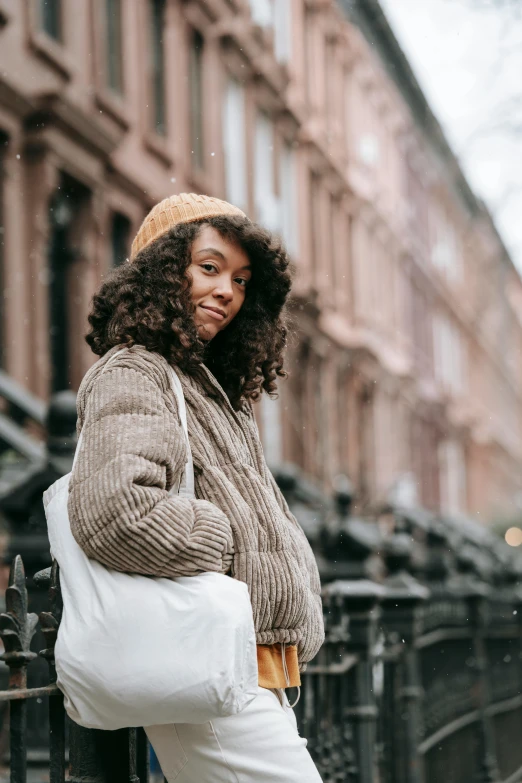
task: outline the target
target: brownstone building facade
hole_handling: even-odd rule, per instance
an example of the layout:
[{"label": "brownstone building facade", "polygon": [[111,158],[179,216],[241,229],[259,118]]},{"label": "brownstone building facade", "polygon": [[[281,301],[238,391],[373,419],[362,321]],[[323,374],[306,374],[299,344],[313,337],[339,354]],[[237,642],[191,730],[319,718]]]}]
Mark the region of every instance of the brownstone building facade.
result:
[{"label": "brownstone building facade", "polygon": [[294,324],[288,358],[289,376],[277,401],[263,400],[258,413],[269,463],[291,462],[328,490],[344,474],[355,484],[358,506],[374,506],[390,498],[485,519],[517,517],[522,500],[522,371],[522,284],[487,212],[470,189],[375,0],[0,0],[0,266],[3,295],[0,337],[2,367],[43,399],[53,390],[76,386],[94,358],[83,340],[89,300],[110,267],[125,261],[132,237],[150,205],[172,192],[197,191],[225,197],[283,236],[297,268],[292,310]]}]

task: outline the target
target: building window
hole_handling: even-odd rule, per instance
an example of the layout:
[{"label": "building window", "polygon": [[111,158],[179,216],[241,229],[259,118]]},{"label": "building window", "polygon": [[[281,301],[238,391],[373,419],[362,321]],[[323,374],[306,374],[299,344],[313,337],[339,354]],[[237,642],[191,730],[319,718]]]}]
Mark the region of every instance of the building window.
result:
[{"label": "building window", "polygon": [[339,256],[340,258],[339,235],[340,217],[341,209],[339,199],[330,192],[328,195],[328,230],[327,235],[328,259],[328,264],[326,268],[328,271],[330,288],[333,293],[333,302],[340,292]]},{"label": "building window", "polygon": [[407,162],[405,166],[405,185],[406,213],[410,228],[416,235],[425,247],[428,242],[428,208],[427,191],[422,182],[419,174],[410,162]]},{"label": "building window", "polygon": [[308,105],[312,104],[314,99],[314,71],[313,73],[315,58],[315,43],[314,36],[315,30],[313,22],[313,13],[306,5],[304,9],[303,32],[304,66],[305,98]]},{"label": "building window", "polygon": [[274,47],[276,58],[283,63],[287,63],[290,61],[292,52],[292,27],[291,4],[288,0],[273,0]]},{"label": "building window", "polygon": [[466,365],[465,348],[459,327],[442,314],[435,314],[433,322],[433,336],[434,356],[435,376],[446,392],[458,395],[464,391],[466,386]]},{"label": "building window", "polygon": [[106,72],[107,84],[109,88],[118,93],[123,93],[122,54],[122,29],[121,6],[121,0],[105,0],[106,28]]},{"label": "building window", "polygon": [[82,246],[90,212],[90,193],[83,185],[63,174],[59,186],[49,204],[49,233],[48,254],[49,284],[48,289],[50,357],[52,373],[51,392],[57,392],[71,387],[71,368],[74,363],[75,341],[78,337],[78,288],[80,281],[75,263],[78,259],[78,248]]},{"label": "building window", "polygon": [[[253,22],[260,26],[269,26],[273,24],[273,6],[272,4],[273,0],[249,0],[250,9]],[[282,0],[287,4],[289,0]]]},{"label": "building window", "polygon": [[124,215],[120,213],[114,213],[112,218],[111,233],[111,264],[113,268],[121,265],[126,261],[129,256],[131,224],[129,219]]},{"label": "building window", "polygon": [[63,41],[62,18],[62,4],[61,0],[39,0],[40,14],[40,23],[42,28],[46,34],[57,41]]},{"label": "building window", "polygon": [[303,430],[303,469],[309,476],[323,481],[325,476],[327,445],[328,434],[323,425],[325,414],[324,399],[322,395],[323,387],[322,359],[311,347],[303,347],[302,370],[303,417],[301,423]]},{"label": "building window", "polygon": [[465,451],[461,443],[455,440],[447,440],[440,443],[439,448],[440,481],[441,485],[441,510],[449,514],[458,514],[466,511],[467,501],[467,481]]},{"label": "building window", "polygon": [[280,203],[275,193],[274,148],[274,130],[272,121],[266,114],[259,112],[256,119],[255,140],[255,205],[257,218],[261,224],[271,231],[280,231],[281,226]]},{"label": "building window", "polygon": [[297,192],[297,176],[294,151],[288,143],[283,143],[280,158],[280,186],[281,208],[281,231],[287,250],[292,256],[296,257],[299,251],[298,236],[298,215]]},{"label": "building window", "polygon": [[371,501],[373,494],[373,487],[375,479],[375,410],[373,390],[367,385],[363,385],[358,391],[356,403],[357,407],[357,447],[358,460],[357,469],[358,505],[363,507]]},{"label": "building window", "polygon": [[432,422],[412,413],[410,420],[410,441],[411,445],[410,462],[415,481],[412,494],[415,506],[420,502],[424,507],[434,510],[440,508],[440,484],[443,478],[439,470],[441,449],[438,429]]},{"label": "building window", "polygon": [[[433,377],[433,349],[434,341],[440,339],[436,331],[440,327],[431,324],[430,304],[426,295],[416,282],[412,282],[410,294],[411,317],[410,330],[412,336],[415,361],[420,375]],[[437,341],[437,351],[439,345]]]},{"label": "building window", "polygon": [[227,84],[225,98],[223,105],[223,137],[226,185],[226,197],[229,202],[243,209],[247,208],[246,156],[245,147],[245,99],[243,87],[234,79],[230,79]]},{"label": "building window", "polygon": [[432,239],[431,256],[433,264],[449,279],[455,279],[459,277],[460,273],[460,252],[457,234],[449,216],[444,206],[433,204],[431,210],[430,219]]},{"label": "building window", "polygon": [[321,176],[310,170],[309,179],[309,226],[310,248],[312,259],[312,263],[315,271],[319,265],[320,261],[321,229],[321,223],[319,213],[322,188]]},{"label": "building window", "polygon": [[261,401],[261,410],[262,442],[264,455],[269,466],[273,468],[281,463],[283,458],[281,408],[281,402],[279,398],[274,399],[269,397],[267,394],[263,394]]},{"label": "building window", "polygon": [[191,39],[190,51],[189,74],[190,100],[190,114],[191,148],[194,168],[200,170],[204,169],[203,119],[203,70],[204,40],[199,31],[193,31]]},{"label": "building window", "polygon": [[152,121],[155,132],[162,136],[166,135],[165,87],[165,61],[164,40],[163,36],[164,30],[165,0],[150,0],[151,26],[151,58],[152,80]]}]

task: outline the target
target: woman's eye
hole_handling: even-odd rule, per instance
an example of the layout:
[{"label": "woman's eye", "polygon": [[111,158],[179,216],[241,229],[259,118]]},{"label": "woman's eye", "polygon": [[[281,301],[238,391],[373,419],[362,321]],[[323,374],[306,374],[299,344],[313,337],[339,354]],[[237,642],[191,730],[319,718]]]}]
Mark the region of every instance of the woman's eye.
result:
[{"label": "woman's eye", "polygon": [[236,278],[236,282],[238,282],[242,287],[246,287],[248,282],[246,279],[240,278]]},{"label": "woman's eye", "polygon": [[202,264],[202,268],[206,269],[208,271],[216,271],[217,269],[217,267],[213,264],[209,262]]}]

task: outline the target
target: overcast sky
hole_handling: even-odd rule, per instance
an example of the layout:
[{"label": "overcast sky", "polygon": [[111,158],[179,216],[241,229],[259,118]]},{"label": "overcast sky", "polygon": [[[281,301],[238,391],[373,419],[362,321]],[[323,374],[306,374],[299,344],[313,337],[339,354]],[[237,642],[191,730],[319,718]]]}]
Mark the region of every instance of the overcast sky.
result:
[{"label": "overcast sky", "polygon": [[522,0],[398,0],[381,0],[381,4],[396,35],[415,72],[419,82],[453,149],[459,158],[472,188],[486,201],[505,243],[520,271],[522,272]]}]

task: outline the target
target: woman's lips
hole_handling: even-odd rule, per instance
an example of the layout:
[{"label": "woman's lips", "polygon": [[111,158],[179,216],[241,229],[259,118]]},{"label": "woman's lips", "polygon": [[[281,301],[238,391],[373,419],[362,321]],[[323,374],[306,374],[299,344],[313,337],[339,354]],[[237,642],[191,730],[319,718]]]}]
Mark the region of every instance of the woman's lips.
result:
[{"label": "woman's lips", "polygon": [[218,312],[204,306],[200,306],[206,313],[217,320],[222,321],[224,320],[225,316]]}]

